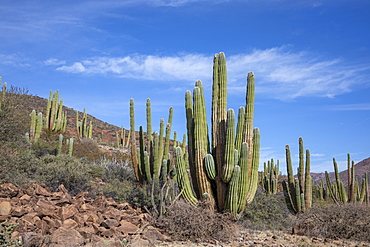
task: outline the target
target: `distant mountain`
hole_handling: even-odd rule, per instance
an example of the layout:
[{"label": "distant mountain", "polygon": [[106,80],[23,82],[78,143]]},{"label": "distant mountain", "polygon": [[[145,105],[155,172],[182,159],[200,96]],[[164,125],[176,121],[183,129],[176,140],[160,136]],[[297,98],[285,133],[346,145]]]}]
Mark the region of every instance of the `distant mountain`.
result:
[{"label": "distant mountain", "polygon": [[[363,177],[364,179],[365,173],[370,173],[370,157],[368,158],[363,160],[355,164],[355,176],[360,182]],[[325,180],[325,174],[324,172],[322,173],[311,173],[312,179],[313,177],[314,184],[318,184],[321,180]],[[348,174],[347,170],[345,170],[339,173],[341,180],[346,188],[347,184],[348,186]],[[336,173],[333,172],[329,173],[330,180],[333,181],[335,178],[335,174]]]}]

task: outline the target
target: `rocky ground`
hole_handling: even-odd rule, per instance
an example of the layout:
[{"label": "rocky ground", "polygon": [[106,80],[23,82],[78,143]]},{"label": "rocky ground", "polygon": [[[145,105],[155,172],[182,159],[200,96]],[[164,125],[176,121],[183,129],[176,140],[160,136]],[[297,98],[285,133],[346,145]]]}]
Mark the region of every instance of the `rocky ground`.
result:
[{"label": "rocky ground", "polygon": [[[56,192],[51,192],[41,185],[35,184],[25,189],[20,189],[9,183],[0,185],[0,223],[6,221],[7,225],[17,225],[10,238],[21,241],[25,247],[40,246],[93,246],[97,247],[108,246],[165,246],[169,247],[180,246],[228,246],[232,247],[243,246],[370,246],[370,243],[365,243],[343,240],[322,239],[290,234],[291,233],[264,231],[253,231],[246,229],[241,229],[233,240],[226,243],[222,243],[215,241],[208,243],[194,243],[187,241],[173,241],[160,229],[155,228],[150,224],[151,218],[149,214],[139,209],[135,209],[126,203],[118,204],[113,199],[102,197],[93,198],[88,197],[86,192],[71,196],[62,184]],[[300,230],[297,227],[296,232]]]}]

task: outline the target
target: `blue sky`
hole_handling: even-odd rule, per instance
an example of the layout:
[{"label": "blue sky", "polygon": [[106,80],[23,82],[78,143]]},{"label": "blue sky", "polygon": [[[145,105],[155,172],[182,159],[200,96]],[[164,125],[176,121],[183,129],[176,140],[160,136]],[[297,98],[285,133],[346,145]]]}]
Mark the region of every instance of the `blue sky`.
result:
[{"label": "blue sky", "polygon": [[245,88],[247,72],[254,71],[256,80],[255,125],[261,132],[261,164],[272,158],[280,160],[282,173],[286,173],[285,162],[285,145],[290,144],[295,168],[298,162],[298,137],[303,136],[305,147],[311,150],[311,172],[333,171],[332,158],[338,159],[340,171],[346,169],[346,156],[349,152],[356,163],[370,156],[370,28],[370,1],[318,0],[297,1],[285,0],[135,0],[82,1],[2,0],[0,6],[0,76],[11,85],[28,88],[32,94],[47,98],[50,90],[59,90],[66,106],[82,111],[85,107],[88,113],[114,125],[129,127],[129,99],[134,97],[136,108],[136,126],[145,125],[145,103],[147,98],[151,98],[153,113],[153,129],[158,130],[160,117],[167,120],[169,107],[174,106],[174,128],[181,137],[185,132],[184,95],[186,90],[192,90],[196,80],[201,79],[206,89],[207,108],[210,112],[213,55],[222,51],[226,53],[228,73],[228,107],[236,110],[245,104]]}]

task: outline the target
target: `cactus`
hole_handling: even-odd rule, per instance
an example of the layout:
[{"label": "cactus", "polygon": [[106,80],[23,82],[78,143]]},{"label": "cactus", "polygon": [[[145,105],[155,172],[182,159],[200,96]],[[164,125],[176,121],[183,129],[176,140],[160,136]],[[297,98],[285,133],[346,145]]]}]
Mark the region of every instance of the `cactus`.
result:
[{"label": "cactus", "polygon": [[43,125],[43,119],[42,112],[39,112],[36,116],[36,111],[34,110],[33,109],[30,115],[31,120],[30,131],[28,134],[28,137],[27,142],[34,142],[36,143],[39,139],[40,138]]},{"label": "cactus", "polygon": [[[2,110],[4,102],[5,102],[5,98],[7,89],[7,84],[6,81],[3,85],[2,90],[0,104],[0,111]],[[2,82],[2,77],[0,77],[0,86]]]},{"label": "cactus", "polygon": [[359,181],[355,177],[355,170],[354,161],[351,161],[350,154],[347,154],[347,166],[348,186],[346,191],[342,181],[340,180],[340,176],[338,170],[338,166],[335,158],[333,158],[333,163],[335,175],[335,183],[331,182],[327,171],[325,171],[326,181],[326,187],[329,195],[332,200],[336,203],[344,203],[348,202],[352,203],[357,202],[364,202],[366,203],[368,199],[365,195],[367,193],[368,187],[366,184],[368,184],[367,174],[365,172],[365,178],[362,179],[362,184],[360,190]]},{"label": "cactus", "polygon": [[267,195],[272,195],[277,193],[278,182],[279,174],[279,160],[278,160],[276,165],[275,166],[274,161],[272,158],[270,162],[269,160],[266,165],[266,163],[264,163],[264,170],[262,173],[261,178],[261,182],[264,189]]},{"label": "cactus", "polygon": [[83,115],[81,121],[79,121],[79,113],[80,112],[76,111],[76,126],[77,136],[80,138],[78,139],[85,138],[90,139],[92,138],[93,126],[91,121],[88,123],[87,124],[88,120],[87,117],[86,108],[84,108],[83,113]]},{"label": "cactus", "polygon": [[212,97],[212,123],[210,136],[208,136],[208,128],[204,95],[204,89],[200,80],[196,81],[193,96],[189,90],[185,93],[185,103],[187,126],[188,148],[188,158],[193,196],[199,200],[206,201],[210,208],[216,208],[220,211],[231,211],[235,217],[243,211],[246,204],[253,200],[257,188],[258,180],[259,152],[259,142],[260,134],[258,128],[253,128],[254,100],[254,74],[249,71],[247,79],[247,88],[246,107],[239,107],[238,120],[235,132],[235,114],[233,109],[227,110],[227,88],[226,59],[224,53],[214,55]]},{"label": "cactus", "polygon": [[59,136],[58,142],[57,155],[61,155],[62,153],[63,138],[63,136],[61,133]]},{"label": "cactus", "polygon": [[68,151],[68,155],[71,156],[73,155],[73,149],[74,139],[72,138],[68,139],[67,138]]},{"label": "cactus", "polygon": [[303,212],[312,205],[312,179],[310,175],[310,153],[308,149],[306,151],[306,161],[304,164],[304,156],[303,139],[301,136],[299,139],[299,157],[298,178],[295,180],[292,167],[291,154],[289,145],[286,145],[286,158],[287,166],[288,182],[283,180],[283,187],[285,198],[287,205],[288,209],[294,214],[298,213]]},{"label": "cactus", "polygon": [[[139,127],[139,147],[136,146],[136,140],[132,138],[131,149],[131,154],[135,175],[138,182],[151,184],[151,199],[154,210],[161,216],[164,210],[164,206],[167,202],[168,190],[170,189],[172,180],[175,174],[175,170],[171,165],[169,151],[170,153],[170,140],[173,112],[173,108],[170,106],[169,113],[168,122],[165,129],[164,119],[160,119],[160,128],[159,133],[157,132],[152,133],[151,103],[150,99],[147,99],[146,108],[147,132],[145,133],[142,126]],[[134,101],[132,98],[130,101],[130,116],[131,136],[135,136]],[[159,206],[157,209],[157,196],[159,193]]]},{"label": "cactus", "polygon": [[44,124],[45,124],[44,128],[50,132],[65,132],[67,123],[67,117],[66,113],[63,112],[63,99],[59,99],[59,91],[54,92],[54,94],[51,89],[50,91],[49,98],[47,104],[45,118]]}]

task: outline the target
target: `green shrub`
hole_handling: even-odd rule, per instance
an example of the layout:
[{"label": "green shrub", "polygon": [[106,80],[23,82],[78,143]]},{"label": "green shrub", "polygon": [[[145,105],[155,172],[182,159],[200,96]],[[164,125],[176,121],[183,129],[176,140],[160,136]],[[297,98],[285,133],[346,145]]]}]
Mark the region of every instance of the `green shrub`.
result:
[{"label": "green shrub", "polygon": [[39,160],[35,158],[33,154],[27,147],[15,149],[10,147],[4,147],[0,149],[0,183],[12,183],[18,186],[23,187],[28,185],[36,180],[36,174],[39,167]]},{"label": "green shrub", "polygon": [[94,179],[94,176],[102,179],[103,175],[102,169],[98,167],[94,167],[86,163],[82,160],[78,158],[65,155],[54,156],[52,155],[46,155],[40,159],[40,166],[38,170],[38,181],[45,184],[45,185],[55,191],[59,185],[63,184],[69,192],[73,194],[78,193],[83,191],[88,188],[88,183]]},{"label": "green shrub", "polygon": [[256,230],[290,230],[293,224],[294,216],[291,215],[286,206],[283,195],[281,192],[274,195],[267,195],[259,189],[256,194],[254,200],[248,205],[245,211],[240,220],[240,223],[245,227]]},{"label": "green shrub", "polygon": [[0,246],[14,247],[21,246],[22,246],[19,240],[12,240],[11,237],[12,232],[13,232],[17,225],[13,224],[9,224],[6,219],[6,221],[2,222],[0,222]]}]

